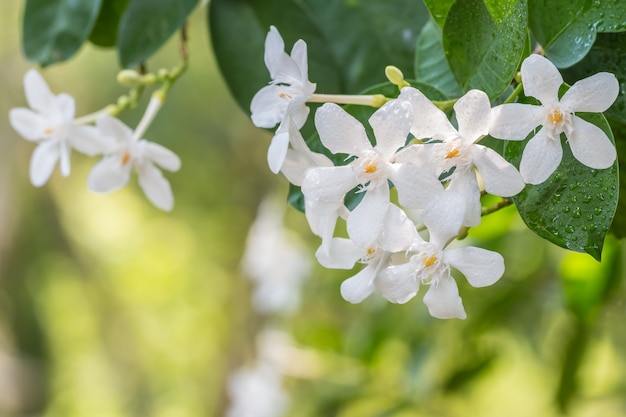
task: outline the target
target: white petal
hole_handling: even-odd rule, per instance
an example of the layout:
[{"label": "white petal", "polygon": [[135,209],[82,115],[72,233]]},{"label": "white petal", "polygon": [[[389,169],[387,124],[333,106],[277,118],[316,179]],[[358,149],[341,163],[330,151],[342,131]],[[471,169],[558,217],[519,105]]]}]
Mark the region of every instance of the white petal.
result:
[{"label": "white petal", "polygon": [[319,167],[325,167],[332,166],[332,163],[325,155],[308,151],[297,151],[293,149],[288,149],[281,171],[290,183],[298,186],[302,185],[306,173],[310,168]]},{"label": "white petal", "polygon": [[445,258],[448,263],[465,275],[469,283],[475,287],[483,287],[492,285],[501,278],[505,270],[504,259],[499,253],[476,247],[464,247],[462,248],[449,249],[444,251]]},{"label": "white petal", "polygon": [[604,112],[611,106],[616,99],[619,93],[619,82],[613,74],[605,72],[601,72],[576,82],[563,96],[560,101],[561,105],[569,111],[576,112]]},{"label": "white petal", "polygon": [[344,208],[343,203],[326,203],[305,199],[305,214],[312,232],[316,235],[322,238],[322,245],[325,249],[327,254],[329,253],[328,245],[329,245],[335,230],[337,220]]},{"label": "white petal", "polygon": [[423,300],[427,306],[431,315],[436,318],[445,319],[455,318],[464,319],[467,317],[463,307],[462,301],[459,295],[456,282],[450,277],[443,277],[438,281],[438,285],[431,285]]},{"label": "white petal", "polygon": [[55,105],[56,109],[64,122],[69,123],[74,120],[75,112],[75,101],[73,97],[64,93],[62,93],[55,97]]},{"label": "white petal", "polygon": [[470,90],[454,104],[455,115],[458,122],[459,130],[460,135],[468,141],[473,142],[477,139],[488,134],[491,114],[491,105],[488,96],[483,91],[477,90]]},{"label": "white petal", "polygon": [[477,181],[476,174],[473,170],[468,170],[468,171],[456,174],[451,181],[447,189],[447,192],[453,192],[462,196],[465,204],[465,213],[462,224],[465,226],[472,227],[478,225],[481,221],[481,216],[480,189]]},{"label": "white petal", "polygon": [[415,225],[407,216],[403,210],[393,204],[389,204],[389,207],[385,217],[383,228],[377,242],[380,247],[386,251],[391,252],[399,252],[406,251],[414,241],[417,233]]},{"label": "white petal", "polygon": [[272,139],[268,149],[267,159],[269,167],[272,173],[277,174],[280,170],[284,162],[287,153],[289,142],[289,132],[283,132],[275,135]]},{"label": "white petal", "polygon": [[363,257],[363,250],[357,247],[350,239],[340,238],[332,238],[329,242],[327,247],[320,247],[316,252],[316,256],[320,264],[326,268],[341,269],[351,269],[359,259]]},{"label": "white petal", "polygon": [[529,140],[523,152],[519,170],[525,182],[531,184],[539,184],[547,180],[560,164],[563,152],[560,140],[559,138],[552,138],[548,136],[545,129],[541,129],[534,137]]},{"label": "white petal", "polygon": [[132,165],[130,164],[123,165],[120,157],[116,156],[109,156],[104,158],[93,167],[88,176],[87,181],[88,188],[93,192],[104,193],[118,189],[124,186],[128,183],[130,177],[130,173]]},{"label": "white petal", "polygon": [[31,108],[43,114],[50,114],[55,107],[55,97],[51,92],[47,84],[41,75],[36,70],[32,69],[25,74],[24,81],[25,94],[28,103]]},{"label": "white petal", "polygon": [[397,152],[395,160],[398,163],[410,163],[423,169],[428,167],[429,171],[429,175],[438,175],[435,172],[435,165],[430,162],[434,159],[433,152],[434,149],[432,144],[412,144]]},{"label": "white petal", "polygon": [[536,98],[544,105],[550,105],[558,102],[558,91],[563,82],[562,77],[557,69],[548,59],[536,54],[533,54],[524,60],[521,66],[521,72],[524,92],[526,96],[530,96]]},{"label": "white petal", "polygon": [[159,169],[150,163],[146,163],[137,168],[139,184],[148,199],[157,207],[165,211],[171,211],[174,204],[174,200],[171,188],[169,183],[164,177]]},{"label": "white petal", "polygon": [[352,210],[347,220],[347,231],[349,236],[358,247],[366,248],[373,244],[377,239],[382,230],[386,214],[389,208],[389,187],[385,184],[380,186],[368,189],[365,195],[357,207]]},{"label": "white petal", "polygon": [[59,144],[52,141],[47,141],[38,145],[33,152],[30,162],[30,176],[31,182],[34,186],[39,187],[45,184],[51,175],[57,162],[60,158],[61,152]]},{"label": "white petal", "polygon": [[65,140],[59,143],[60,157],[60,171],[63,176],[69,176],[70,172],[70,148]]},{"label": "white petal", "polygon": [[413,269],[409,263],[398,265],[385,268],[376,278],[374,282],[375,287],[381,294],[385,298],[389,301],[394,303],[403,304],[407,302],[415,296],[419,289],[419,283],[415,278]]},{"label": "white petal", "polygon": [[277,29],[273,26],[271,26],[266,38],[265,47],[265,53],[264,57],[266,66],[270,73],[272,80],[281,81],[288,81],[291,79],[299,79],[300,72],[295,62],[284,52],[284,42]]},{"label": "white petal", "polygon": [[369,122],[373,129],[376,140],[376,149],[380,150],[384,156],[392,156],[397,150],[405,145],[413,119],[413,112],[412,107],[409,102],[401,100],[391,100],[385,104],[370,117]]},{"label": "white petal", "polygon": [[336,104],[332,103],[326,103],[316,111],[315,118],[315,124],[321,140],[322,144],[334,154],[343,153],[350,155],[357,155],[361,154],[363,150],[371,149],[372,146],[366,135],[365,129],[360,122]]},{"label": "white petal", "polygon": [[306,122],[309,114],[310,110],[305,104],[308,97],[307,95],[300,95],[290,99],[286,108],[283,118],[290,117],[293,121],[297,128],[302,128]]},{"label": "white petal", "polygon": [[131,140],[133,134],[133,130],[131,129],[118,119],[109,115],[100,115],[96,120],[96,127],[105,135],[115,139],[119,143],[125,143]]},{"label": "white petal", "polygon": [[284,98],[280,95],[285,93],[286,87],[273,84],[264,87],[256,93],[251,102],[250,108],[252,121],[255,126],[263,128],[271,128],[281,122],[285,113],[288,103],[289,98]]},{"label": "white petal", "polygon": [[36,141],[47,136],[44,131],[47,127],[48,122],[46,118],[40,114],[25,108],[12,108],[9,113],[9,121],[14,130],[25,139],[31,141]]},{"label": "white petal", "polygon": [[314,201],[335,202],[343,201],[344,195],[358,184],[358,180],[351,166],[349,166],[323,167],[313,168],[307,171],[302,186],[302,191],[305,197]]},{"label": "white petal", "polygon": [[146,141],[141,141],[144,143],[143,156],[160,167],[171,172],[175,172],[179,170],[181,166],[180,158],[173,152],[169,149],[157,143]]},{"label": "white petal", "polygon": [[112,137],[104,135],[101,130],[91,126],[72,126],[69,132],[68,141],[73,148],[80,152],[90,156],[100,154],[113,153],[119,146],[116,141]]},{"label": "white petal", "polygon": [[414,115],[414,120],[410,131],[417,139],[431,138],[435,136],[442,137],[456,136],[457,130],[452,126],[444,112],[439,109],[423,94],[417,89],[410,87],[406,87],[402,89],[399,99],[407,100],[412,104]]},{"label": "white petal", "polygon": [[[443,187],[430,167],[418,167],[410,163],[394,163],[389,174],[390,179],[398,191],[399,203],[406,207],[416,209],[423,209],[436,196],[443,192]],[[423,147],[425,145],[415,145]]]},{"label": "white petal", "polygon": [[492,109],[491,125],[488,133],[495,138],[510,140],[523,140],[530,134],[533,129],[542,124],[545,117],[545,109],[541,106],[527,104],[514,103],[510,104],[504,104],[497,106]]},{"label": "white petal", "polygon": [[485,186],[485,191],[491,194],[504,197],[509,197],[517,194],[526,186],[518,170],[495,151],[481,145],[475,145],[472,150],[473,161],[476,166]]},{"label": "white petal", "polygon": [[450,239],[458,234],[462,224],[466,209],[466,203],[463,197],[457,193],[446,191],[435,198],[426,208],[422,214],[422,219],[431,236],[430,241],[440,248]]},{"label": "white petal", "polygon": [[342,297],[347,301],[351,303],[360,303],[372,293],[374,289],[373,281],[375,277],[375,268],[371,265],[367,265],[366,267],[350,278],[346,279],[341,285],[340,289]]},{"label": "white petal", "polygon": [[572,130],[568,139],[573,156],[581,163],[591,168],[598,169],[603,169],[611,167],[616,159],[616,149],[602,129],[576,116],[572,117]]},{"label": "white petal", "polygon": [[303,40],[299,40],[294,43],[291,53],[291,58],[299,69],[300,70],[299,77],[300,81],[304,83],[308,81],[308,67],[307,48],[307,44]]}]

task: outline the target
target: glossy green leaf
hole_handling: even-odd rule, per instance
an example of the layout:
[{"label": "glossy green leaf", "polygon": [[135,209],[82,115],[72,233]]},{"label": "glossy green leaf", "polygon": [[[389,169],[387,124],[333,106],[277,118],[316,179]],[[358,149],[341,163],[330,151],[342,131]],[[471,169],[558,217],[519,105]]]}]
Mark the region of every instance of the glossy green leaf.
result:
[{"label": "glossy green leaf", "polygon": [[[612,167],[602,170],[592,169],[583,165],[574,158],[562,134],[563,158],[559,167],[544,183],[537,185],[528,185],[513,199],[523,220],[529,228],[540,236],[559,246],[575,251],[588,253],[599,261],[604,240],[615,215],[618,198],[618,166],[617,161]],[[504,150],[504,157],[518,167],[526,141],[507,141]],[[590,113],[578,113],[577,115],[601,128],[613,142],[613,137],[610,127],[602,114]]]},{"label": "glossy green leaf", "polygon": [[166,42],[175,31],[181,28],[188,16],[193,10],[199,0],[131,0],[119,24],[118,39],[118,52],[121,65],[126,68],[136,67],[149,58]]},{"label": "glossy green leaf", "polygon": [[100,0],[28,0],[24,11],[23,30],[22,40],[24,53],[27,59],[43,66],[67,60],[75,54],[88,37],[94,24],[100,8]]},{"label": "glossy green leaf", "polygon": [[89,41],[98,46],[107,47],[115,46],[117,39],[117,34],[120,20],[130,0],[102,0],[102,4],[97,19],[89,37]]},{"label": "glossy green leaf", "polygon": [[619,0],[573,0],[565,1],[529,0],[529,25],[536,40],[543,48],[547,55],[558,67],[563,68],[569,67],[580,60],[588,53],[596,38],[596,32],[617,32],[626,31],[626,2]]},{"label": "glossy green leaf", "polygon": [[451,70],[444,52],[442,40],[442,31],[431,19],[423,28],[418,39],[415,55],[415,79],[420,82],[431,85],[444,93],[450,98],[461,97],[462,91]]},{"label": "glossy green leaf", "polygon": [[[219,66],[234,96],[246,111],[254,94],[271,80],[263,62],[264,40],[270,25],[274,25],[282,35],[288,52],[295,41],[302,39],[307,43],[309,60],[309,79],[317,85],[317,93],[354,94],[372,85],[386,81],[384,70],[387,65],[397,65],[409,78],[413,73],[413,64],[416,41],[422,26],[428,19],[428,12],[421,1],[390,0],[385,2],[363,2],[323,0],[215,0],[210,3],[209,19],[212,41]],[[246,65],[241,64],[244,56]]]},{"label": "glossy green leaf", "polygon": [[443,40],[444,50],[452,71],[463,90],[480,89],[484,91],[493,99],[505,90],[514,76],[522,57],[527,36],[527,19],[526,0],[457,0],[450,9],[443,30]]},{"label": "glossy green leaf", "polygon": [[436,23],[440,28],[443,28],[445,20],[450,9],[455,0],[424,0],[425,4],[429,10],[432,17]]},{"label": "glossy green leaf", "polygon": [[[617,210],[610,229],[613,234],[619,238],[626,237],[626,170],[622,168],[619,172],[619,196]],[[614,134],[616,145],[619,166],[626,167],[626,124],[616,120],[609,119],[610,124]]]}]

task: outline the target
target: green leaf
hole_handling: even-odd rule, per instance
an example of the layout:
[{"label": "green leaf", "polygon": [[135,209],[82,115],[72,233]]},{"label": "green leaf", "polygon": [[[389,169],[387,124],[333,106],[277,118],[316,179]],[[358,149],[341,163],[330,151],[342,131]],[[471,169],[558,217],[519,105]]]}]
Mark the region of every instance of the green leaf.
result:
[{"label": "green leaf", "polygon": [[209,23],[213,45],[219,66],[234,96],[244,109],[248,110],[250,101],[256,92],[270,81],[263,59],[265,37],[271,24],[275,26],[283,37],[288,53],[296,40],[301,39],[307,43],[309,62],[309,79],[317,85],[316,92],[338,94],[354,94],[374,84],[386,81],[384,70],[387,65],[395,65],[410,77],[413,73],[414,52],[418,34],[429,17],[423,4],[419,1],[390,0],[382,2],[315,0],[215,0],[210,3]]},{"label": "green leaf", "polygon": [[98,46],[105,47],[110,47],[115,46],[117,39],[117,34],[120,20],[130,0],[102,0],[102,4],[97,19],[89,37],[89,41]]},{"label": "green leaf", "polygon": [[423,28],[418,39],[415,55],[415,79],[420,82],[431,85],[444,93],[449,97],[461,97],[462,91],[453,74],[448,63],[443,47],[441,30],[431,19]]},{"label": "green leaf", "polygon": [[136,67],[149,58],[166,42],[175,31],[181,27],[198,2],[198,0],[131,0],[119,24],[118,41],[118,52],[121,65],[125,68]]},{"label": "green leaf", "polygon": [[[626,169],[619,169],[619,196],[617,210],[610,229],[611,231],[616,237],[621,238],[626,237]],[[626,167],[626,124],[612,119],[609,119],[610,124],[614,134],[616,144],[618,161],[620,167]]]},{"label": "green leaf", "polygon": [[573,0],[563,1],[529,0],[529,26],[535,38],[542,46],[546,54],[557,67],[564,68],[571,66],[580,60],[588,53],[596,38],[596,32],[619,32],[626,31],[626,2],[619,0]]},{"label": "green leaf", "polygon": [[[618,198],[618,166],[617,161],[612,167],[602,170],[593,169],[583,165],[574,158],[562,134],[563,158],[558,168],[544,183],[537,185],[528,185],[513,199],[523,220],[533,232],[559,246],[575,251],[588,253],[599,261],[604,240],[615,214]],[[526,141],[506,141],[503,156],[518,167]],[[613,143],[613,137],[610,126],[602,114],[592,113],[577,113],[577,116],[601,128]],[[520,102],[531,102],[528,98]]]},{"label": "green leaf", "polygon": [[443,30],[443,40],[444,50],[452,71],[463,90],[480,89],[484,91],[493,99],[505,90],[514,76],[522,57],[527,36],[527,21],[526,0],[457,0],[450,9]]},{"label": "green leaf", "polygon": [[451,7],[455,0],[424,0],[425,4],[429,10],[432,17],[436,23],[440,28],[443,28],[447,15]]},{"label": "green leaf", "polygon": [[100,8],[100,0],[28,0],[25,7],[22,38],[24,54],[28,60],[45,66],[66,60],[73,56],[89,36]]}]

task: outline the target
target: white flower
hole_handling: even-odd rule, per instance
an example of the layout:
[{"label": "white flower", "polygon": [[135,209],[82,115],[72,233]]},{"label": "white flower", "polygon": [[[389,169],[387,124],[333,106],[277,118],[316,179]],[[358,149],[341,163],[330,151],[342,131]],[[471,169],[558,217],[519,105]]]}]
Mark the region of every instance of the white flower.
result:
[{"label": "white flower", "polygon": [[423,300],[434,318],[465,318],[466,314],[459,295],[457,285],[450,272],[451,266],[463,273],[473,287],[482,287],[491,285],[501,278],[504,271],[504,262],[501,254],[476,247],[446,248],[450,241],[457,236],[461,227],[465,209],[463,197],[450,191],[440,195],[423,213],[422,217],[430,235],[430,241],[425,241],[418,234],[411,249],[411,256],[409,262],[388,267],[380,273],[375,282],[377,290],[391,302],[405,303],[416,295],[421,285],[426,284],[430,286]]},{"label": "white flower", "polygon": [[147,197],[155,206],[163,210],[169,211],[173,208],[174,200],[170,185],[161,172],[158,167],[174,172],[180,168],[181,162],[177,155],[165,147],[138,137],[141,132],[139,127],[135,132],[117,119],[107,115],[102,115],[96,121],[96,126],[103,134],[113,139],[116,144],[115,149],[103,158],[91,171],[88,177],[88,186],[92,191],[102,193],[109,192],[121,188],[127,184],[133,169],[137,172],[139,184]]},{"label": "white flower", "polygon": [[309,114],[309,108],[304,104],[313,95],[316,85],[308,80],[307,47],[305,41],[299,40],[294,44],[290,57],[284,50],[284,41],[275,27],[271,26],[265,42],[265,63],[270,73],[271,80],[270,85],[264,87],[253,97],[250,108],[252,121],[257,127],[271,128],[280,123],[277,133],[272,140],[268,153],[268,160],[271,171],[277,174],[283,163],[289,142],[288,127],[284,123],[288,117],[292,119],[299,130],[304,124]]},{"label": "white flower", "polygon": [[476,143],[488,133],[491,111],[489,99],[483,91],[471,90],[458,100],[454,106],[458,126],[458,130],[452,126],[444,112],[440,110],[418,90],[407,86],[402,91],[399,98],[407,100],[412,104],[415,116],[410,132],[417,138],[431,138],[441,143],[411,145],[405,152],[408,155],[415,152],[417,158],[430,161],[434,165],[437,176],[445,173],[449,174],[446,179],[450,181],[447,189],[461,194],[466,198],[467,210],[463,224],[467,226],[474,226],[481,222],[480,192],[476,172],[480,174],[486,191],[491,194],[506,197],[512,196],[520,192],[525,185],[517,169],[496,152],[488,147]]},{"label": "white flower", "polygon": [[289,233],[283,225],[283,211],[284,204],[278,204],[275,200],[269,199],[264,200],[259,208],[257,218],[249,230],[245,252],[242,259],[242,267],[244,272],[255,284],[253,297],[254,305],[258,311],[266,313],[279,312],[290,312],[298,307],[300,299],[300,287],[310,273],[312,265],[302,242],[294,235]]},{"label": "white flower", "polygon": [[362,263],[366,266],[355,275],[345,280],[341,286],[341,293],[344,299],[352,303],[359,303],[369,296],[374,290],[374,283],[380,271],[388,265],[394,254],[401,254],[407,250],[414,240],[417,233],[413,223],[400,208],[388,202],[388,207],[381,232],[374,243],[367,247],[359,246],[349,239],[339,238],[333,238],[327,248],[321,246],[316,255],[320,263],[327,268],[348,269],[353,268],[356,262]]},{"label": "white flower", "polygon": [[67,94],[53,95],[41,75],[36,70],[29,70],[24,76],[24,87],[27,100],[31,109],[23,108],[15,108],[10,110],[9,117],[12,127],[26,140],[38,143],[30,162],[30,178],[33,185],[38,187],[44,185],[49,179],[56,164],[60,160],[60,169],[63,176],[68,176],[70,172],[70,152],[72,148],[91,156],[110,149],[113,144],[102,137],[93,126],[74,126],[75,107],[74,98]]},{"label": "white flower", "polygon": [[240,369],[232,373],[228,382],[227,391],[231,402],[226,417],[279,417],[285,414],[288,404],[288,397],[282,387],[282,374],[269,363],[264,361],[260,361],[253,367]]},{"label": "white flower", "polygon": [[526,183],[539,184],[545,181],[556,169],[561,162],[563,151],[560,138],[561,133],[565,134],[573,155],[581,163],[591,168],[602,169],[610,167],[616,159],[616,150],[606,134],[598,127],[575,115],[574,112],[602,112],[608,109],[615,100],[619,92],[619,83],[613,74],[601,72],[577,82],[559,99],[559,89],[563,83],[560,73],[550,61],[539,55],[534,54],[525,59],[521,67],[522,81],[525,95],[533,97],[540,101],[541,105],[535,105],[516,103],[499,105],[493,109],[493,122],[489,132],[494,137],[511,140],[524,140],[537,126],[542,127],[528,142],[523,152],[520,167],[520,172]]},{"label": "white flower", "polygon": [[332,204],[342,203],[347,192],[359,185],[365,194],[359,205],[350,212],[347,221],[347,227],[350,238],[360,247],[367,247],[373,243],[381,231],[390,200],[389,180],[393,183],[398,190],[399,202],[404,206],[414,208],[422,208],[426,206],[433,195],[442,191],[442,184],[435,178],[413,164],[405,163],[396,163],[396,152],[405,145],[413,117],[410,105],[406,101],[392,100],[380,108],[370,117],[369,122],[373,129],[377,145],[372,146],[361,123],[336,104],[328,103],[316,111],[315,122],[322,144],[332,152],[347,154],[355,157],[348,165],[332,167],[323,167],[308,169],[302,185],[302,191],[306,200]]}]

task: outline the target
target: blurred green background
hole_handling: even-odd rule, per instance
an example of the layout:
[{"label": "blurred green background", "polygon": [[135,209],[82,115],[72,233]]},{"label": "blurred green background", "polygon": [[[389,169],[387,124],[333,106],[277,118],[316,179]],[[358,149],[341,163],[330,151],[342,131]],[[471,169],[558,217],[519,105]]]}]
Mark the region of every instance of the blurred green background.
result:
[{"label": "blurred green background", "polygon": [[[166,104],[145,136],[175,151],[184,162],[180,172],[168,175],[177,201],[173,213],[164,213],[150,205],[134,181],[128,187],[107,195],[96,195],[86,189],[86,175],[97,159],[73,154],[71,177],[63,178],[56,171],[48,185],[36,190],[28,180],[28,163],[33,147],[10,128],[6,115],[0,123],[0,416],[110,417],[121,416],[222,416],[230,403],[225,388],[230,371],[253,361],[255,334],[268,323],[293,335],[294,363],[309,357],[308,371],[288,374],[284,382],[291,398],[288,416],[390,417],[453,416],[626,416],[626,298],[622,265],[625,254],[621,243],[609,238],[601,265],[587,255],[570,253],[546,243],[526,229],[512,207],[497,212],[472,231],[466,241],[504,254],[507,271],[493,288],[475,289],[458,279],[468,317],[467,321],[431,319],[419,295],[405,305],[392,305],[375,296],[356,306],[342,300],[338,285],[351,273],[315,268],[302,290],[302,304],[296,314],[273,317],[254,313],[251,303],[252,286],[241,271],[240,260],[245,248],[247,231],[265,194],[275,193],[286,199],[287,182],[270,174],[265,160],[270,134],[255,128],[230,97],[213,60],[205,22],[206,9],[200,8],[191,16],[189,45],[191,60],[190,71],[173,87]],[[115,52],[87,46],[74,60],[42,71],[54,93],[67,92],[76,98],[78,116],[97,111],[126,91],[114,81],[118,70]],[[0,1],[0,114],[26,104],[21,79],[30,66],[21,56],[19,42],[22,1]],[[290,207],[286,212],[286,225],[306,241],[311,259],[319,242],[308,230],[303,216]],[[175,66],[178,62],[175,38],[149,64],[149,70]],[[133,127],[142,115],[148,94],[137,109],[122,114],[120,118]]]}]

